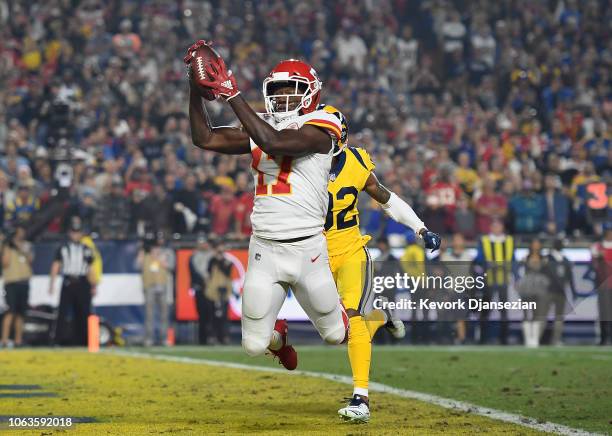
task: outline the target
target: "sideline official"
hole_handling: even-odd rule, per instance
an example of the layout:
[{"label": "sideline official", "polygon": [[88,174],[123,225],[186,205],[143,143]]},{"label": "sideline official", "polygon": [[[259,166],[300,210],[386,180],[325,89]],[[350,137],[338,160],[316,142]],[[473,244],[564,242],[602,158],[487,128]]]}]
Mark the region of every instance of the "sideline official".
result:
[{"label": "sideline official", "polygon": [[[482,299],[488,302],[495,301],[495,296],[499,302],[508,302],[508,289],[514,265],[514,240],[512,236],[505,233],[504,224],[499,220],[494,220],[491,225],[491,233],[481,237],[475,261],[478,265],[482,266],[487,275],[486,288]],[[480,316],[480,344],[486,344],[489,336],[489,320],[490,310],[482,310]],[[508,315],[506,309],[500,309],[500,343],[505,346],[508,341]]]},{"label": "sideline official", "polygon": [[[64,345],[87,345],[88,331],[88,317],[91,311],[91,302],[96,290],[95,285],[96,281],[95,272],[91,266],[94,260],[94,254],[91,248],[81,242],[82,235],[82,222],[76,218],[71,221],[68,235],[70,239],[59,247],[51,268],[49,292],[52,296],[56,277],[61,273],[63,277],[58,314],[55,329],[54,343]],[[72,313],[72,329],[69,324],[69,318]]]}]

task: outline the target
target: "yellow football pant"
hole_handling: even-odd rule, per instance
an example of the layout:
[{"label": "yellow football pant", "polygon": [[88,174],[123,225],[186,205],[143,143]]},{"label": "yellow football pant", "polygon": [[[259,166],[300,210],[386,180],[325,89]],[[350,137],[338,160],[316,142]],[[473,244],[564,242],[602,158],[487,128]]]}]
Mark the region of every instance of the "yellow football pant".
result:
[{"label": "yellow football pant", "polygon": [[[365,247],[361,247],[356,252],[347,255],[330,257],[330,266],[342,301],[346,309],[359,310],[359,304],[363,294],[371,291],[370,272],[373,265]],[[372,347],[371,342],[375,333],[386,321],[384,314],[373,313],[365,319],[360,315],[349,317],[350,329],[348,343],[348,354],[353,376],[354,387],[358,389],[367,390],[368,386]]]}]

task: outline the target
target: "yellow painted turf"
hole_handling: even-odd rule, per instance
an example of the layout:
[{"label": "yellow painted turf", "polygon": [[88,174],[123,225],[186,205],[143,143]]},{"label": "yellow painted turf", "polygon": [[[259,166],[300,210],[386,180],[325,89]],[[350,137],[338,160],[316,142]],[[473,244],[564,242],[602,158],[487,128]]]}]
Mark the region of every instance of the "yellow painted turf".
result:
[{"label": "yellow painted turf", "polygon": [[0,399],[0,415],[86,416],[95,418],[98,422],[91,424],[78,424],[70,430],[51,429],[21,430],[13,431],[0,427],[1,434],[51,435],[55,434],[138,435],[166,433],[195,435],[206,434],[319,434],[323,435],[470,434],[534,434],[533,430],[386,394],[376,394],[372,407],[373,418],[368,425],[344,424],[335,413],[344,404],[343,397],[351,390],[346,385],[304,376],[296,376],[127,357],[107,354],[93,355],[78,351],[42,351],[20,350],[0,352],[0,384],[40,384],[44,390],[58,393],[58,398]]}]

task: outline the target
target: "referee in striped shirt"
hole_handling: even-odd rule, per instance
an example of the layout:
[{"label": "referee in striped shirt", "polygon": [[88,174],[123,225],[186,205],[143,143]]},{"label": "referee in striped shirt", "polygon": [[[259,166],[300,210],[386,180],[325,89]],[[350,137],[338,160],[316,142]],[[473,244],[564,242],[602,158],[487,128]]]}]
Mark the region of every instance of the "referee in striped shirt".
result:
[{"label": "referee in striped shirt", "polygon": [[[73,217],[68,232],[69,240],[61,245],[57,251],[51,268],[49,293],[53,294],[55,280],[59,273],[63,276],[58,313],[55,329],[54,343],[61,345],[77,345],[82,346],[87,345],[88,331],[88,316],[90,315],[92,298],[95,294],[95,272],[91,267],[94,257],[93,251],[80,241],[83,235],[82,230],[82,223],[78,217]],[[68,321],[71,314],[72,314],[72,329]]]}]

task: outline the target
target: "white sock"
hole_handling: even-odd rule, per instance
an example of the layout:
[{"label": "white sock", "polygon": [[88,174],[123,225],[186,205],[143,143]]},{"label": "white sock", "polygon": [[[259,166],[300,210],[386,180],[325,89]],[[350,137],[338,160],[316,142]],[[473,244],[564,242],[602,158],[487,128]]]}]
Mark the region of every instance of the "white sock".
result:
[{"label": "white sock", "polygon": [[268,348],[275,351],[279,350],[283,345],[282,337],[280,333],[278,331],[274,330],[272,334]]},{"label": "white sock", "polygon": [[529,325],[529,321],[523,321],[522,324],[522,328],[524,343],[525,346],[529,346],[530,344],[530,339],[529,332],[530,334]]},{"label": "white sock", "polygon": [[353,395],[357,395],[365,397],[368,397],[368,389],[366,388],[361,388],[355,387],[353,393]]},{"label": "white sock", "polygon": [[538,346],[538,339],[537,322],[535,321],[529,321],[529,338],[528,347],[533,348],[539,347]]}]

